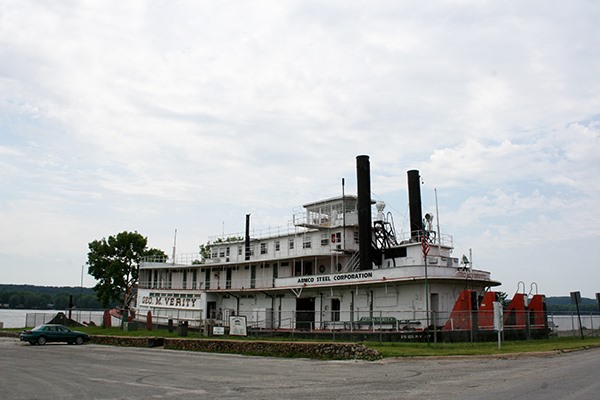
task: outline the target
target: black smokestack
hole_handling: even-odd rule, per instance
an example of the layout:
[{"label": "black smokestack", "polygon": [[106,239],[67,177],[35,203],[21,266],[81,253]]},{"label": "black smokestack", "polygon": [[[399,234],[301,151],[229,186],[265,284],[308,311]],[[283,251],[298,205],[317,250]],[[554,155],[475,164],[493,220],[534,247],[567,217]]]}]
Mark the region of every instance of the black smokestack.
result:
[{"label": "black smokestack", "polygon": [[371,251],[372,245],[371,224],[371,200],[370,167],[369,156],[365,155],[360,155],[356,157],[357,163],[357,196],[359,242],[360,270],[372,269],[372,255]]},{"label": "black smokestack", "polygon": [[418,170],[410,170],[408,173],[408,189],[409,201],[410,221],[411,239],[419,240],[421,232],[423,229],[421,200],[420,183],[420,176]]},{"label": "black smokestack", "polygon": [[250,214],[246,214],[245,236],[245,259],[246,261],[250,260],[251,251],[250,250]]}]

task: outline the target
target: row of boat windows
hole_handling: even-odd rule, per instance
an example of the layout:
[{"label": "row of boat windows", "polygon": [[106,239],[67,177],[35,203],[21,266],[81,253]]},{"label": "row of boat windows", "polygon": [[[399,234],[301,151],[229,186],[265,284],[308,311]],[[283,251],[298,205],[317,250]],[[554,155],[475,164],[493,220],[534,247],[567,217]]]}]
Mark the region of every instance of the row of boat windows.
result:
[{"label": "row of boat windows", "polygon": [[[257,269],[271,269],[271,273],[270,277],[261,276],[261,279],[270,278],[274,280],[279,278],[279,268],[290,268],[290,262],[285,261],[277,263],[266,263],[251,265],[226,267],[222,270],[213,270],[204,268],[198,269],[152,270],[148,279],[147,286],[153,288],[172,288],[174,274],[180,275],[181,279],[180,283],[182,289],[198,289],[198,271],[204,279],[204,289],[210,289],[213,275],[218,282],[223,271],[225,275],[225,288],[228,289],[232,287],[233,277],[233,272],[241,269],[250,271],[249,284],[249,288],[255,288],[257,280]],[[311,261],[297,261],[292,264],[292,276],[307,276],[319,273],[323,273],[332,272],[323,264],[316,265]],[[342,263],[338,263],[333,267],[336,273],[342,270]],[[191,285],[188,284],[191,276]]]},{"label": "row of boat windows", "polygon": [[[327,246],[333,243],[342,243],[342,233],[340,232],[330,234],[326,233],[320,233],[320,246]],[[282,240],[274,240],[276,241],[262,242],[259,243],[259,250],[261,255],[269,254],[269,248],[273,247],[274,251],[278,252],[282,250]],[[211,258],[218,258],[229,257],[231,254],[231,249],[230,245],[225,247],[213,247],[211,251]],[[302,249],[309,249],[313,247],[313,235],[309,234],[302,235]],[[296,238],[289,238],[287,241],[287,248],[290,250],[294,250],[296,246]],[[237,245],[237,255],[242,257],[244,245]],[[354,230],[353,235],[354,243],[358,245],[358,232]],[[251,248],[251,255],[255,254],[254,245]],[[273,246],[269,245],[273,242]]]},{"label": "row of boat windows", "polygon": [[183,299],[188,298],[192,299],[193,298],[201,298],[201,296],[196,294],[191,294],[171,293],[160,293],[150,292],[148,297],[158,297],[181,298]]}]

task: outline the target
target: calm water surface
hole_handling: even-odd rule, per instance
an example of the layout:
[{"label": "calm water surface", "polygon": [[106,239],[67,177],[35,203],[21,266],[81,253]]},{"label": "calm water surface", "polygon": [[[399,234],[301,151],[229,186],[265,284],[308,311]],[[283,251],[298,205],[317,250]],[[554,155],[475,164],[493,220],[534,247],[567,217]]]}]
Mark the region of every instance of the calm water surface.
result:
[{"label": "calm water surface", "polygon": [[0,322],[4,322],[4,328],[18,328],[25,327],[26,319],[26,314],[29,313],[40,312],[40,310],[34,310],[12,309],[0,309]]},{"label": "calm water surface", "polygon": [[[58,312],[64,312],[60,310],[40,310],[18,309],[0,309],[0,322],[3,322],[5,328],[22,328],[27,326],[31,327],[48,322],[55,317]],[[103,311],[94,311],[74,310],[72,313],[72,319],[82,322],[86,321],[87,322],[92,321],[98,325],[101,324],[102,320]]]}]

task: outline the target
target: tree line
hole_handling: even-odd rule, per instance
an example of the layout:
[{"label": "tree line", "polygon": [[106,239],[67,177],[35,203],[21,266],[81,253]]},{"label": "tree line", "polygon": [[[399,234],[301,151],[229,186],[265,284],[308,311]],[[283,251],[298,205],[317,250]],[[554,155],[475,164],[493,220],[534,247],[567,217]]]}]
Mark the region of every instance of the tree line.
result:
[{"label": "tree line", "polygon": [[69,308],[71,296],[72,296],[74,308],[82,309],[99,309],[103,306],[92,288],[70,287],[57,287],[45,286],[0,284],[0,305],[5,308],[18,309],[48,309],[65,310]]},{"label": "tree line", "polygon": [[[576,305],[572,304],[570,296],[560,296],[558,297],[547,297],[546,302],[547,312],[576,312]],[[582,296],[579,306],[579,310],[586,313],[599,311],[599,305],[596,299],[584,298]]]}]

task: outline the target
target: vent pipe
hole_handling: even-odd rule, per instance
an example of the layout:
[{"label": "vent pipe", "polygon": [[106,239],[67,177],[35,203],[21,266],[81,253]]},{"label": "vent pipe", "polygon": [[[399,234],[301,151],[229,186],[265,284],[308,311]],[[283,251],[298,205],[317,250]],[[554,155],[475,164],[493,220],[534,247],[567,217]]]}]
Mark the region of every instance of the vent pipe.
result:
[{"label": "vent pipe", "polygon": [[418,170],[411,170],[407,172],[408,176],[408,190],[409,200],[410,222],[411,239],[419,241],[423,228],[420,183],[420,176]]},{"label": "vent pipe", "polygon": [[370,167],[369,156],[365,155],[360,155],[356,157],[357,167],[357,200],[358,222],[359,244],[359,258],[360,262],[359,267],[360,270],[367,270],[372,269],[372,233],[371,228],[372,224],[371,219],[371,200]]},{"label": "vent pipe", "polygon": [[250,260],[251,251],[250,248],[250,214],[246,214],[245,236],[245,259],[246,261]]}]

